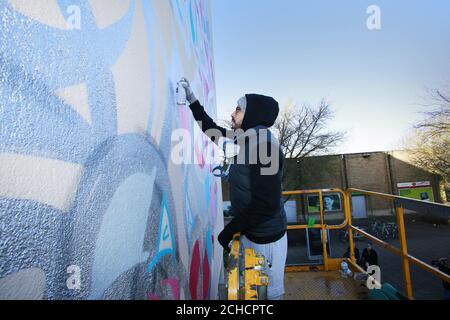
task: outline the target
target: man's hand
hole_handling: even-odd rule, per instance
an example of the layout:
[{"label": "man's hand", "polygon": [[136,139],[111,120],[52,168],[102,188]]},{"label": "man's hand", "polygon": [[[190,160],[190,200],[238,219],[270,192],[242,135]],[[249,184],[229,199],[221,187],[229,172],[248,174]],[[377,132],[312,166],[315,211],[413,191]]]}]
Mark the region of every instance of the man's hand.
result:
[{"label": "man's hand", "polygon": [[233,238],[233,236],[232,234],[230,238],[230,232],[226,232],[228,231],[225,229],[219,234],[218,239],[218,240],[220,244],[227,253],[231,252],[230,251],[230,247],[229,245]]},{"label": "man's hand", "polygon": [[230,243],[233,239],[234,235],[239,232],[244,232],[242,231],[246,229],[242,226],[241,220],[238,220],[235,216],[225,227],[219,235],[218,240],[221,245],[224,249],[225,251],[229,252],[230,250]]},{"label": "man's hand", "polygon": [[189,82],[186,78],[182,77],[180,82],[183,87],[185,88],[186,92],[186,97],[189,103],[191,104],[195,102],[197,100],[190,86]]}]

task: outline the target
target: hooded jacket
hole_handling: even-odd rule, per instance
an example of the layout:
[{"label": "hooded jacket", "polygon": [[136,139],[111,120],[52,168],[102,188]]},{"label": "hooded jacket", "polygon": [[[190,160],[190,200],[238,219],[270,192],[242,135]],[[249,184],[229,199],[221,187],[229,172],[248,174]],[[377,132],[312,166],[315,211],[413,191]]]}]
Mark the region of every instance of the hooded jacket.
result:
[{"label": "hooded jacket", "polygon": [[[274,242],[283,237],[287,228],[286,216],[282,204],[282,177],[284,157],[278,142],[269,129],[276,121],[279,111],[278,103],[271,97],[254,94],[246,94],[247,105],[241,128],[244,132],[239,135],[234,134],[235,142],[241,146],[240,151],[231,165],[229,173],[230,197],[234,218],[225,228],[219,236],[219,241],[226,250],[235,233],[240,232],[253,242],[263,244]],[[212,130],[230,138],[232,132],[216,125],[212,119],[207,115],[200,103],[196,100],[190,107],[195,118],[199,123],[203,131],[214,141],[218,137],[207,134]]]}]

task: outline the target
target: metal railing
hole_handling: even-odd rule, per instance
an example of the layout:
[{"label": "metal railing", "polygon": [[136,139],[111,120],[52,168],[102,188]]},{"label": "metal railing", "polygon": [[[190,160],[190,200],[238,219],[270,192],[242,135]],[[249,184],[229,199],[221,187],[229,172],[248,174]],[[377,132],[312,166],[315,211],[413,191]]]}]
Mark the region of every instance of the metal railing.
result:
[{"label": "metal railing", "polygon": [[[326,245],[327,243],[327,234],[326,230],[339,229],[348,227],[348,239],[350,250],[350,258],[347,260],[354,271],[365,272],[357,263],[355,257],[355,248],[353,238],[353,232],[358,233],[381,247],[390,251],[400,257],[402,262],[403,280],[405,284],[405,292],[408,299],[414,299],[410,271],[410,263],[412,263],[420,268],[444,281],[450,282],[450,276],[431,265],[413,256],[408,253],[404,216],[404,208],[416,210],[418,209],[428,213],[438,213],[450,217],[450,207],[442,204],[426,202],[393,195],[357,189],[348,189],[344,191],[340,189],[322,189],[318,190],[303,190],[282,192],[284,196],[311,194],[319,194],[320,216],[320,224],[314,224],[313,226],[303,225],[289,225],[287,230],[298,230],[312,228],[316,228],[321,229],[322,233],[323,265],[317,266],[318,265],[286,266],[286,272],[305,271],[312,269],[317,269],[326,271],[339,269],[340,263],[345,259],[332,259],[328,257]],[[394,202],[400,246],[400,249],[395,247],[384,241],[353,225],[352,220],[350,201],[352,193],[357,193],[365,196],[382,198]],[[337,193],[341,194],[343,201],[344,223],[337,225],[329,225],[325,224],[323,199],[323,193]]]},{"label": "metal railing", "polygon": [[[323,265],[318,267],[317,265],[311,266],[306,265],[298,266],[287,266],[285,270],[289,272],[296,271],[303,271],[311,269],[322,269],[326,271],[335,269],[343,259],[329,259],[327,251],[327,230],[333,230],[345,228],[348,224],[348,218],[350,215],[350,205],[345,193],[342,189],[335,188],[333,189],[301,190],[283,192],[283,196],[303,195],[312,194],[319,194],[319,202],[320,224],[308,225],[289,225],[287,230],[321,229],[322,243]],[[338,225],[329,225],[325,224],[324,212],[323,195],[327,193],[339,193],[344,201],[344,222]]]}]

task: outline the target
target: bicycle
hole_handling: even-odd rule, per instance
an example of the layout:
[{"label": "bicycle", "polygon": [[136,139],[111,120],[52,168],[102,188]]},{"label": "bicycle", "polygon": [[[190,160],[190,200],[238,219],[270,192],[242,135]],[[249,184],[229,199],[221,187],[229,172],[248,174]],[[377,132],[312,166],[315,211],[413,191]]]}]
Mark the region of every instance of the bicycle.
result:
[{"label": "bicycle", "polygon": [[[348,242],[349,235],[348,228],[344,228],[346,229],[340,229],[340,231],[339,238],[341,242]],[[355,241],[363,240],[364,236],[357,232],[353,232],[352,234],[354,242]],[[356,226],[355,227],[363,231],[366,231],[365,228]]]},{"label": "bicycle", "polygon": [[398,239],[398,228],[395,222],[381,222],[374,220],[370,225],[369,229],[371,234],[378,238],[382,240],[385,240]]}]

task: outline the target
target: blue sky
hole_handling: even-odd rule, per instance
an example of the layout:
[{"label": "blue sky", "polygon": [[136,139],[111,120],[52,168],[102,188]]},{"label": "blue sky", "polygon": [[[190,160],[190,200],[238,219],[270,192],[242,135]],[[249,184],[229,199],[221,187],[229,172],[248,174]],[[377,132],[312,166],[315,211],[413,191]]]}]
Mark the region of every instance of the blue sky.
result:
[{"label": "blue sky", "polygon": [[[329,125],[332,129],[349,131],[347,141],[336,149],[336,153],[380,151],[402,148],[402,141],[415,121],[421,118],[420,112],[426,87],[442,87],[450,83],[450,1],[435,0],[431,1],[405,0],[373,1],[277,0],[211,0],[218,115],[218,119],[227,119],[236,105],[236,100],[245,93],[259,93],[274,96],[283,107],[290,98],[299,103],[317,104],[323,97],[329,101],[336,113],[335,121]],[[381,30],[370,31],[365,24],[369,16],[366,11],[371,4],[381,8]]]}]

